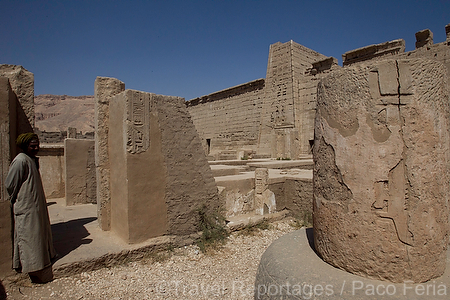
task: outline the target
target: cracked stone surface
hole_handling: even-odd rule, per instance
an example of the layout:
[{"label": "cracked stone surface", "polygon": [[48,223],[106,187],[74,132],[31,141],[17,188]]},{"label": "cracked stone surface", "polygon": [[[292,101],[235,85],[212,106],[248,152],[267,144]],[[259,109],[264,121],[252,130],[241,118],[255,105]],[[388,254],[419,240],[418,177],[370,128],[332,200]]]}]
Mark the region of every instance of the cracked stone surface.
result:
[{"label": "cracked stone surface", "polygon": [[315,128],[314,167],[314,231],[317,250],[325,261],[337,267],[358,275],[397,282],[408,280],[422,282],[442,275],[445,269],[446,251],[448,243],[449,187],[448,169],[449,161],[449,98],[446,70],[440,63],[427,60],[396,60],[392,59],[369,64],[361,64],[340,70],[323,79],[318,88],[318,104]]}]

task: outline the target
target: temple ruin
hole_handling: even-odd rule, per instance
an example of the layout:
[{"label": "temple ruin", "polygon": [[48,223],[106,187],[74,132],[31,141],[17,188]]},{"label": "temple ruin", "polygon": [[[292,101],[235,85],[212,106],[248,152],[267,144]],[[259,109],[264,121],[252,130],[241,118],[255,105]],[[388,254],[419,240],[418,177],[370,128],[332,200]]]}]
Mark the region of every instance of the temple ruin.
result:
[{"label": "temple ruin", "polygon": [[[339,295],[346,299],[362,299],[365,291],[346,291],[341,282],[340,294],[332,288],[342,280],[354,281],[364,277],[369,286],[382,285],[382,280],[394,283],[415,285],[432,280],[444,287],[448,285],[449,202],[450,118],[449,86],[450,62],[450,24],[445,27],[447,40],[433,45],[433,35],[428,29],[416,33],[416,49],[406,53],[403,39],[364,47],[343,54],[343,68],[335,69],[318,82],[313,154],[314,159],[313,194],[314,214],[313,228],[290,234],[274,243],[262,257],[255,282],[255,299],[299,299],[300,294],[292,295],[287,287],[297,284],[305,297],[323,296],[315,290],[302,291],[302,286],[321,286],[321,278],[327,278],[332,297]],[[309,267],[312,261],[320,267],[312,275]],[[278,287],[276,294],[272,293],[267,287]],[[279,253],[295,244],[298,248]],[[392,284],[394,290],[401,286]]]},{"label": "temple ruin", "polygon": [[219,160],[228,159],[240,159],[244,157],[297,159],[305,155],[310,155],[313,142],[313,134],[317,83],[322,75],[338,67],[336,59],[327,57],[292,41],[284,43],[275,43],[270,46],[266,78],[257,80],[188,101],[187,106],[190,114],[202,141],[205,152],[211,159]]},{"label": "temple ruin", "polygon": [[[156,238],[158,245],[176,240],[179,245],[192,241],[198,230],[198,209],[222,210],[228,219],[245,214],[262,217],[279,213],[311,213],[314,204],[315,239],[318,252],[330,264],[356,274],[393,281],[410,280],[422,282],[441,275],[448,242],[448,172],[449,116],[450,24],[445,27],[447,35],[446,42],[433,44],[433,33],[426,29],[416,34],[416,51],[405,52],[404,40],[395,40],[350,51],[343,54],[343,67],[339,66],[335,58],[325,56],[292,41],[270,45],[266,77],[187,101],[182,98],[125,89],[125,84],[116,78],[98,77],[95,82],[95,135],[80,139],[74,127],[57,136],[65,143],[43,145],[40,153],[44,188],[49,199],[64,198],[64,206],[95,205],[97,218],[86,218],[86,222],[96,219],[100,231],[114,234],[128,245],[143,243]],[[34,129],[34,75],[20,66],[0,65],[1,139],[2,166],[1,183],[6,176],[10,162],[17,152],[14,141],[18,134]],[[11,217],[6,193],[2,183],[0,207],[0,272],[10,274],[11,232]],[[383,244],[378,248],[369,242],[380,240]],[[390,268],[392,259],[398,261],[398,268]],[[372,250],[359,252],[361,243]],[[313,187],[313,152],[314,156],[314,192]]]}]

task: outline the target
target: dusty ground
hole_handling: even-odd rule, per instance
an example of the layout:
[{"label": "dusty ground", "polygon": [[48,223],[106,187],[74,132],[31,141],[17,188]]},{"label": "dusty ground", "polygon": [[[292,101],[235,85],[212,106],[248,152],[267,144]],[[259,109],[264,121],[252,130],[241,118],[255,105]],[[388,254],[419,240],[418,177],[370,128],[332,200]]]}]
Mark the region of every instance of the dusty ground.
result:
[{"label": "dusty ground", "polygon": [[14,284],[5,285],[9,299],[160,299],[253,299],[253,287],[258,264],[263,253],[272,242],[281,236],[296,229],[292,226],[293,221],[287,219],[270,224],[267,229],[246,230],[232,233],[227,242],[220,250],[202,253],[197,246],[190,246],[150,255],[145,259],[95,271],[82,273],[74,276],[56,279],[52,282],[44,285],[32,284],[25,278]]}]

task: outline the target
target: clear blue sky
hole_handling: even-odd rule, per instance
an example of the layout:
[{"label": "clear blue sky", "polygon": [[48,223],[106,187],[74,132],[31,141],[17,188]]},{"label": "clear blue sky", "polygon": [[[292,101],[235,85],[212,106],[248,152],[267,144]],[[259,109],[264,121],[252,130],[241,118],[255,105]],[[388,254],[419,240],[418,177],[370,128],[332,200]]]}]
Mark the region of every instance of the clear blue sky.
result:
[{"label": "clear blue sky", "polygon": [[450,23],[450,1],[437,0],[425,1],[365,0],[353,1],[248,0],[210,1],[169,0],[161,1],[100,1],[92,0],[64,1],[20,1],[0,0],[0,63],[21,65],[35,74],[35,94],[78,95],[93,95],[96,76],[115,77],[125,82],[126,88],[161,94],[178,96],[191,99],[246,82],[265,77],[270,44],[292,40],[325,55],[336,57],[341,63],[341,55],[347,51],[369,45],[401,38],[405,40],[407,51],[415,48],[415,32],[428,28],[433,32],[435,43],[445,41],[445,25]]}]

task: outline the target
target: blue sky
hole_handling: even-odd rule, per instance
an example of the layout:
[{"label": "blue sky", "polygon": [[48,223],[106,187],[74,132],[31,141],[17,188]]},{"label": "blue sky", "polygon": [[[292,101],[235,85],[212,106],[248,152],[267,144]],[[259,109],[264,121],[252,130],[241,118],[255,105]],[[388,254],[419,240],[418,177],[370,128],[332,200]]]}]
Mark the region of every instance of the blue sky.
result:
[{"label": "blue sky", "polygon": [[177,0],[153,1],[83,1],[19,1],[0,0],[0,63],[21,65],[35,74],[35,94],[78,95],[93,95],[95,77],[100,76],[113,77],[125,81],[126,88],[161,94],[178,96],[191,99],[266,76],[269,44],[292,40],[325,55],[338,58],[341,64],[341,55],[347,51],[372,44],[380,43],[400,38],[406,40],[406,51],[414,50],[415,32],[428,28],[434,33],[434,43],[445,42],[445,25],[450,23],[450,0],[444,1],[397,1],[393,0],[353,1],[246,0],[236,1]]}]

